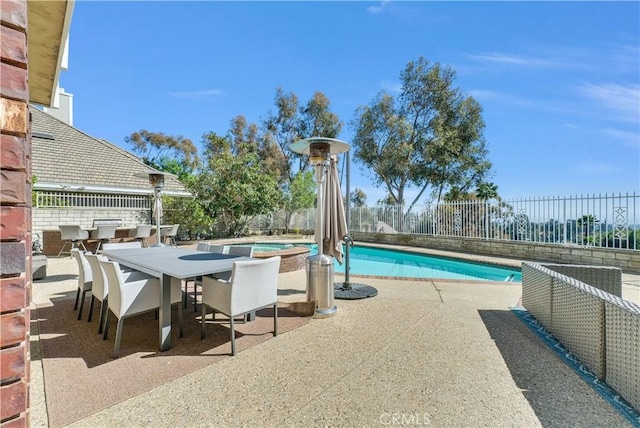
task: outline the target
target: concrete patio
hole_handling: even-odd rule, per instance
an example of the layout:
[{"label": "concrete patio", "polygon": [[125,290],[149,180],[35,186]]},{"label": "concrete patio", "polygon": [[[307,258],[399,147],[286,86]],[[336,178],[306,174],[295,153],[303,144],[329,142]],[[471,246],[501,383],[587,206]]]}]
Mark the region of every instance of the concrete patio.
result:
[{"label": "concrete patio", "polygon": [[[376,297],[364,300],[337,300],[338,315],[327,319],[314,319],[300,327],[227,358],[93,414],[70,425],[79,427],[252,426],[416,426],[615,427],[631,425],[517,318],[509,308],[518,306],[521,295],[521,283],[472,282],[431,280],[409,281],[352,277],[351,281],[375,286],[379,292]],[[49,259],[47,279],[34,283],[32,300],[31,427],[48,427],[44,386],[48,376],[42,369],[37,323],[37,306],[47,306],[53,298],[75,298],[77,266],[71,258]],[[284,302],[305,301],[306,273],[302,270],[279,275],[279,298]],[[640,279],[634,275],[623,275],[623,297],[640,304]],[[506,264],[519,265],[519,261],[490,259]]]}]

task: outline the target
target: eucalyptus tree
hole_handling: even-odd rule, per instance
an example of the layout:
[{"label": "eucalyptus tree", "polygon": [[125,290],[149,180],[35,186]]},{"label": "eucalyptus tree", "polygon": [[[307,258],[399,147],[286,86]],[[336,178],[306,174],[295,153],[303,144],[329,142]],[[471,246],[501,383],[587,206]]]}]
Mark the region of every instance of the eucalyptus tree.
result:
[{"label": "eucalyptus tree", "polygon": [[[125,142],[132,146],[132,151],[140,155],[144,163],[157,169],[178,174],[188,174],[197,166],[198,160],[198,153],[197,148],[191,140],[180,136],[173,136],[157,132],[151,132],[143,129],[125,137]],[[163,168],[170,168],[174,171],[169,171]]]},{"label": "eucalyptus tree", "polygon": [[297,140],[317,136],[332,138],[338,137],[343,125],[338,116],[330,110],[330,101],[323,93],[316,91],[306,104],[301,105],[297,95],[293,92],[286,93],[280,86],[276,90],[275,100],[276,112],[270,111],[262,123],[263,132],[260,155],[266,164],[270,165],[277,174],[282,191],[285,211],[285,228],[288,228],[291,215],[297,209],[312,207],[315,194],[315,188],[309,168],[309,156],[296,153],[290,149],[290,145]]},{"label": "eucalyptus tree", "polygon": [[294,92],[285,93],[282,87],[277,87],[275,98],[276,112],[269,111],[262,125],[265,132],[265,138],[274,142],[287,160],[287,168],[283,171],[285,180],[290,183],[298,172],[307,170],[309,166],[309,156],[301,155],[291,151],[290,144],[298,140],[315,136],[335,138],[339,135],[343,125],[338,116],[330,111],[330,100],[322,93],[317,90],[305,105],[300,105],[298,97]]},{"label": "eucalyptus tree", "polygon": [[408,213],[429,188],[439,200],[445,190],[457,187],[464,193],[483,182],[490,171],[491,164],[488,160],[483,133],[485,125],[480,104],[472,97],[464,95],[461,90],[454,87],[455,73],[450,67],[434,64],[421,57],[417,61],[408,63],[400,76],[402,87],[400,94],[397,98],[382,90],[368,105],[359,107],[351,123],[354,133],[353,144],[355,161],[363,165],[377,183],[384,186],[395,203],[403,204],[407,188],[414,188],[419,191],[407,209]]}]

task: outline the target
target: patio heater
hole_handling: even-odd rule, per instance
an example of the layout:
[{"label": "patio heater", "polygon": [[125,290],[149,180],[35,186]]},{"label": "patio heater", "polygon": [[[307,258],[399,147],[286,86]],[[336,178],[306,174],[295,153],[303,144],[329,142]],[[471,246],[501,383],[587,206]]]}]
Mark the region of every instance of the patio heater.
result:
[{"label": "patio heater", "polygon": [[153,172],[137,173],[133,176],[141,178],[148,178],[150,184],[154,190],[154,203],[156,218],[156,243],[150,246],[153,247],[162,247],[166,246],[161,241],[160,231],[162,207],[161,191],[165,184],[165,177],[176,178],[177,176],[173,174],[157,171]]},{"label": "patio heater", "polygon": [[334,260],[332,256],[323,254],[323,233],[324,229],[323,216],[323,196],[322,185],[330,164],[330,155],[348,152],[349,144],[336,139],[320,137],[313,137],[299,140],[290,145],[290,149],[294,152],[305,155],[309,155],[311,164],[315,170],[317,187],[316,226],[315,234],[319,253],[315,255],[307,257],[306,263],[307,279],[307,287],[306,291],[307,301],[316,301],[315,318],[326,318],[336,315],[337,308],[334,304]]}]

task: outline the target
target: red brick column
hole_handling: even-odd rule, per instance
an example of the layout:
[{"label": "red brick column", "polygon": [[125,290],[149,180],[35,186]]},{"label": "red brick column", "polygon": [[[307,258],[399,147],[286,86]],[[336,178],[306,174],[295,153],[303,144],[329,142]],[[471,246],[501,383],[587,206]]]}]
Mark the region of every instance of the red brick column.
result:
[{"label": "red brick column", "polygon": [[0,110],[2,114],[0,122],[0,347],[0,427],[28,427],[30,351],[29,340],[31,278],[31,139],[28,106],[29,95],[27,71],[27,0],[1,0],[0,5]]}]

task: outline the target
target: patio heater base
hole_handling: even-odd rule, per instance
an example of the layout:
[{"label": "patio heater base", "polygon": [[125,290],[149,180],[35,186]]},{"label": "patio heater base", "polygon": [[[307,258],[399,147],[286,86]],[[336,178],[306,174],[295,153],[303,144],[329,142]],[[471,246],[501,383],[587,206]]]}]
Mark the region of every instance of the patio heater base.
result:
[{"label": "patio heater base", "polygon": [[362,299],[371,297],[375,297],[378,293],[377,289],[371,286],[363,284],[353,283],[348,283],[341,282],[337,283],[334,283],[334,295],[335,299],[352,300]]},{"label": "patio heater base", "polygon": [[336,315],[337,313],[337,306],[334,305],[334,306],[330,308],[320,309],[316,309],[315,314],[314,312],[313,318],[319,319],[320,318],[328,318]]}]

